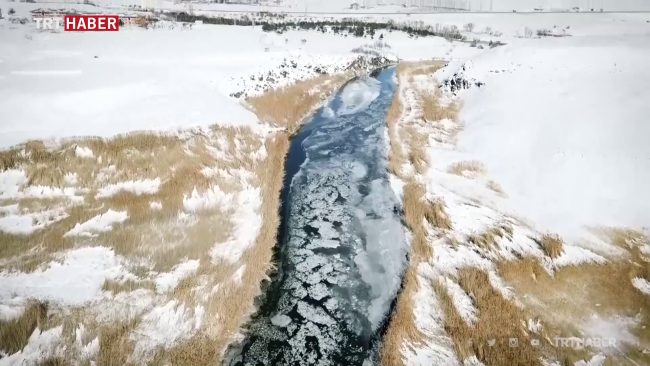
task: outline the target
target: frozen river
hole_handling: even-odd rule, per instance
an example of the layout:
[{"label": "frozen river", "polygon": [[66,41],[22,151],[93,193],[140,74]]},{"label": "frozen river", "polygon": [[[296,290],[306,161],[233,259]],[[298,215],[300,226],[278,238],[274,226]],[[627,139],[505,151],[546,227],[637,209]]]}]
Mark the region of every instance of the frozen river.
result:
[{"label": "frozen river", "polygon": [[377,73],[374,77],[365,77],[348,83],[327,105],[318,111],[292,143],[287,166],[287,180],[291,188],[282,194],[285,203],[281,246],[278,258],[281,269],[269,289],[259,313],[251,322],[241,354],[233,360],[232,365],[366,365],[376,362],[379,335],[401,283],[401,277],[406,260],[406,246],[396,198],[389,184],[387,166],[387,143],[385,117],[395,92],[394,67]]}]

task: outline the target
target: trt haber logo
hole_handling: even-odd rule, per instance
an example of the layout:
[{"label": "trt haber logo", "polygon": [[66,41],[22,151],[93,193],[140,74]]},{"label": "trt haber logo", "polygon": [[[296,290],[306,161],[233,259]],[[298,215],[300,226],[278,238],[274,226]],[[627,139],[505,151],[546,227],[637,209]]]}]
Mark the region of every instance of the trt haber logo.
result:
[{"label": "trt haber logo", "polygon": [[60,29],[63,22],[64,18],[60,17],[49,17],[45,18],[35,18],[36,24],[36,29],[43,29],[58,30]]},{"label": "trt haber logo", "polygon": [[65,31],[119,31],[119,15],[66,15],[64,23]]},{"label": "trt haber logo", "polygon": [[36,29],[44,29],[57,30],[64,26],[65,31],[119,31],[119,15],[66,15],[64,18],[60,17],[50,17],[36,18]]}]

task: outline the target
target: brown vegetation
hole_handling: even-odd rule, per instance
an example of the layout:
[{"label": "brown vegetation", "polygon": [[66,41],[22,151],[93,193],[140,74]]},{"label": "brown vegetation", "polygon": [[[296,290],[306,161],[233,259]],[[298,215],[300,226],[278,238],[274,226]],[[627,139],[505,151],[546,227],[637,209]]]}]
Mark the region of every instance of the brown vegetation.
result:
[{"label": "brown vegetation", "polygon": [[[482,362],[487,365],[539,365],[539,351],[530,344],[530,338],[523,332],[522,323],[525,319],[524,315],[521,310],[492,287],[487,273],[475,268],[463,268],[458,275],[458,282],[462,289],[473,298],[479,314],[478,321],[475,325],[469,326],[462,318],[456,309],[450,296],[442,285],[435,283],[434,288],[443,308],[445,316],[445,331],[454,341],[457,353],[461,360],[474,355]],[[519,341],[519,347],[509,347],[510,337],[517,337]],[[490,340],[496,341],[492,347],[487,344]]]},{"label": "brown vegetation", "polygon": [[[445,287],[435,280],[431,283],[443,308],[446,332],[454,341],[456,353],[461,362],[474,355],[486,365],[539,365],[542,357],[568,365],[592,356],[598,350],[556,348],[549,340],[555,337],[578,336],[593,314],[605,320],[636,319],[627,327],[640,344],[618,344],[621,355],[608,355],[608,364],[650,364],[650,355],[643,351],[650,348],[650,297],[634,287],[632,280],[636,278],[650,280],[650,257],[642,252],[642,246],[650,243],[642,233],[626,229],[600,228],[594,231],[617,247],[625,250],[626,256],[604,264],[587,264],[555,268],[552,276],[542,267],[541,259],[527,258],[497,263],[498,275],[514,288],[518,301],[524,302],[522,308],[494,288],[487,273],[477,268],[461,268],[455,280],[473,300],[479,316],[475,324],[469,325],[461,317]],[[402,290],[391,318],[381,350],[382,365],[393,366],[403,364],[402,347],[417,347],[428,341],[414,322],[413,298],[424,278],[417,273],[417,267],[432,258],[433,250],[425,229],[427,223],[437,229],[434,235],[442,235],[451,227],[442,203],[428,215],[424,188],[411,173],[424,174],[427,169],[425,155],[420,148],[428,127],[433,140],[442,143],[454,143],[453,138],[462,126],[455,128],[437,121],[448,119],[455,121],[459,105],[443,103],[437,91],[425,92],[417,90],[417,86],[409,85],[407,90],[415,94],[422,108],[422,124],[397,93],[390,110],[388,122],[391,153],[389,162],[391,171],[404,181],[404,213],[406,224],[413,234],[410,262],[404,278]],[[512,237],[514,228],[509,224],[498,224],[483,232],[468,236],[468,241],[486,250],[496,249],[499,237]],[[561,257],[565,249],[563,240],[553,233],[540,236],[538,244],[549,259]],[[448,170],[452,175],[483,174],[486,168],[479,161],[467,161],[451,165]],[[398,72],[399,83],[416,82],[414,74],[428,75],[428,71],[414,71],[415,66],[402,64]],[[543,326],[538,334],[528,331],[526,321],[538,318]],[[494,181],[487,181],[488,188],[503,196],[503,189]],[[509,347],[508,342],[513,335],[519,339],[519,347]],[[533,337],[540,340],[540,347],[531,346],[530,341]],[[493,347],[486,346],[492,338],[497,342]],[[458,239],[446,238],[452,245]],[[405,121],[405,115],[413,118]],[[402,149],[402,143],[410,148]]]},{"label": "brown vegetation", "polygon": [[423,75],[431,76],[432,75],[437,71],[443,68],[445,64],[439,63],[437,63],[433,65],[426,65],[422,67],[415,68],[411,71],[410,75],[414,76]]},{"label": "brown vegetation", "polygon": [[413,166],[418,174],[424,174],[428,168],[428,164],[426,152],[426,148],[428,147],[428,140],[427,135],[419,132],[416,128],[410,126],[406,128],[409,144],[409,156],[408,154],[409,161]]},{"label": "brown vegetation", "polygon": [[[638,338],[640,346],[617,343],[617,348],[630,359],[614,355],[607,361],[613,364],[628,364],[629,360],[642,364],[650,363],[650,356],[642,352],[650,343],[650,297],[633,286],[632,279],[638,277],[650,279],[650,263],[645,260],[632,247],[627,259],[611,261],[605,264],[585,264],[578,266],[569,266],[556,269],[552,277],[535,259],[501,262],[498,266],[501,277],[520,294],[528,313],[535,314],[544,321],[545,334],[551,336],[575,336],[594,314],[606,321],[614,321],[620,317],[638,320],[634,325],[629,326],[629,332]],[[552,356],[562,361],[567,360],[575,361],[584,358],[585,353],[564,349],[554,349]],[[643,234],[619,229],[618,233],[628,232],[632,237],[643,238]]]},{"label": "brown vegetation", "polygon": [[420,285],[417,273],[417,267],[420,263],[417,258],[410,257],[409,265],[404,275],[402,289],[399,295],[395,309],[391,315],[390,322],[383,339],[382,344],[380,361],[382,366],[393,366],[402,365],[403,363],[401,350],[405,342],[412,344],[420,344],[425,341],[425,337],[417,327],[415,320],[415,316],[413,304],[413,297],[416,293]]},{"label": "brown vegetation", "polygon": [[[389,166],[391,173],[401,177],[402,168],[406,161],[405,155],[399,136],[399,129],[397,125],[403,113],[403,105],[399,96],[399,89],[398,89],[387,112],[387,118],[386,116],[390,147]],[[401,69],[398,64],[397,70],[398,82],[402,79]]]},{"label": "brown vegetation", "polygon": [[133,346],[129,339],[130,334],[135,328],[138,322],[130,321],[130,322],[111,324],[100,328],[99,332],[99,351],[97,355],[97,364],[115,366],[122,365],[126,365],[129,357],[133,352]]},{"label": "brown vegetation", "polygon": [[[441,199],[427,200],[425,187],[411,176],[404,175],[403,168],[408,161],[418,174],[425,174],[428,167],[425,148],[428,138],[427,133],[411,125],[417,121],[400,121],[410,110],[411,106],[404,107],[399,86],[386,117],[390,142],[389,170],[394,174],[406,182],[403,191],[404,218],[407,226],[412,233],[411,249],[408,267],[405,273],[401,290],[387,330],[382,343],[381,360],[382,365],[394,366],[403,364],[401,349],[405,343],[413,345],[426,341],[426,337],[418,329],[414,318],[413,297],[420,286],[417,270],[420,263],[429,261],[433,255],[433,248],[429,242],[426,224],[438,231],[446,231],[452,229],[452,223],[445,211],[445,204]],[[418,74],[431,74],[441,66],[438,62],[431,65],[401,63],[396,70],[399,84],[411,78],[415,69]],[[408,146],[408,156],[403,152],[402,143]]]},{"label": "brown vegetation", "polygon": [[[0,169],[25,169],[29,185],[67,186],[66,177],[76,173],[74,187],[88,189],[79,193],[85,201],[73,205],[67,198],[2,200],[1,205],[17,203],[30,212],[39,212],[47,208],[62,208],[69,216],[29,235],[0,234],[0,270],[32,271],[52,259],[52,255],[74,247],[93,245],[107,246],[126,259],[124,264],[138,279],[105,281],[102,289],[115,295],[139,291],[145,296],[154,296],[161,303],[174,300],[190,309],[200,304],[204,307],[205,317],[201,331],[194,337],[169,349],[152,350],[150,365],[182,364],[211,365],[219,363],[227,346],[236,339],[241,327],[255,311],[254,300],[260,293],[260,284],[268,279],[279,220],[279,196],[283,181],[284,162],[289,146],[289,134],[296,131],[303,118],[344,82],[347,76],[337,75],[304,82],[249,100],[250,105],[265,119],[288,131],[269,134],[246,127],[212,127],[208,130],[187,131],[177,135],[138,133],[109,138],[72,138],[55,147],[48,147],[42,142],[29,142],[0,153]],[[232,208],[212,207],[185,214],[184,201],[195,189],[199,195],[213,188],[234,196],[243,189],[240,177],[227,175],[242,171],[248,172],[247,184],[260,190],[262,227],[254,245],[244,252],[237,263],[214,263],[209,253],[215,244],[226,241],[230,235]],[[134,336],[141,325],[141,313],[133,313],[134,318],[115,323],[98,323],[92,309],[76,308],[70,310],[75,316],[55,317],[49,327],[64,324],[63,338],[69,345],[65,356],[70,359],[78,359],[74,345],[75,330],[83,324],[86,331],[99,337],[100,351],[93,361],[103,365],[124,365],[135,350]],[[22,349],[44,314],[34,304],[17,320],[0,324],[0,348],[10,354]],[[109,210],[128,212],[129,217],[123,224],[113,224],[113,230],[90,237],[63,237],[73,227]],[[159,296],[150,271],[166,272],[186,259],[200,260],[197,273],[183,280],[176,288]],[[124,191],[105,197],[96,197],[100,188],[128,180],[161,179],[157,192],[139,195]],[[92,157],[76,156],[77,147],[92,150]],[[188,226],[178,217],[190,215],[195,222]],[[64,360],[55,357],[47,359],[50,364],[59,364]],[[242,272],[241,281],[231,280],[238,269]],[[152,264],[153,268],[141,267],[143,262]]]},{"label": "brown vegetation", "polygon": [[8,354],[12,354],[21,351],[27,345],[29,338],[37,328],[41,328],[47,317],[47,305],[37,302],[29,305],[21,316],[16,319],[6,322],[0,320],[0,350]]},{"label": "brown vegetation", "polygon": [[468,237],[468,241],[473,244],[485,250],[496,249],[498,248],[497,240],[506,236],[512,236],[513,231],[512,227],[508,224],[502,224],[500,225],[496,225],[488,229],[481,233],[473,234]]},{"label": "brown vegetation", "polygon": [[155,283],[149,280],[139,281],[129,280],[122,282],[107,280],[106,279],[102,287],[102,291],[112,292],[113,294],[117,294],[121,292],[130,292],[134,291],[138,289],[146,289],[154,291],[156,290]]},{"label": "brown vegetation", "polygon": [[554,259],[562,255],[564,249],[563,247],[564,243],[562,239],[559,235],[555,234],[543,234],[539,241],[539,244],[546,255],[553,259]]},{"label": "brown vegetation", "polygon": [[502,187],[496,182],[492,180],[489,180],[487,184],[488,188],[500,195],[504,196],[505,194]]},{"label": "brown vegetation", "polygon": [[447,170],[449,173],[461,176],[463,176],[465,172],[467,172],[479,174],[483,174],[485,171],[485,166],[481,162],[477,161],[460,161],[462,162],[457,162],[450,165]]},{"label": "brown vegetation", "polygon": [[428,122],[440,121],[445,119],[456,120],[459,109],[458,105],[454,102],[450,104],[445,105],[440,102],[441,96],[440,90],[435,92],[420,92],[419,97],[421,103],[423,114],[423,118]]},{"label": "brown vegetation", "polygon": [[308,81],[299,82],[292,85],[268,91],[262,95],[248,98],[247,102],[262,121],[265,121],[277,127],[282,127],[287,129],[290,133],[294,133],[299,127],[302,121],[316,106],[322,102],[323,98],[336,90],[352,76],[351,74],[329,76],[325,75]]}]

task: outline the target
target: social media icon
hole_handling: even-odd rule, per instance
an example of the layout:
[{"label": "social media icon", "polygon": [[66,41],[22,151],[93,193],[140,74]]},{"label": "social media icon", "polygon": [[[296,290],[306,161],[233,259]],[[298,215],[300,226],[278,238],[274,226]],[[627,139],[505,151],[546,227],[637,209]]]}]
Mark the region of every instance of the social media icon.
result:
[{"label": "social media icon", "polygon": [[510,338],[509,341],[509,346],[513,348],[518,347],[518,338]]},{"label": "social media icon", "polygon": [[496,341],[496,339],[491,339],[487,341],[488,345],[489,346],[491,347],[495,345]]},{"label": "social media icon", "polygon": [[540,341],[537,339],[531,339],[531,346],[536,347],[540,346]]}]

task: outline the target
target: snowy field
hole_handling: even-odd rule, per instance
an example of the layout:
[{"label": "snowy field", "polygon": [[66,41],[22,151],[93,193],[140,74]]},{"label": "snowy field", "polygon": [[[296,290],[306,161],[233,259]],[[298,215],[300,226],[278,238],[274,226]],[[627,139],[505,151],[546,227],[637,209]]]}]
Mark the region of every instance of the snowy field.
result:
[{"label": "snowy field", "polygon": [[[622,35],[609,37],[577,37],[531,45],[512,46],[475,59],[466,76],[478,78],[492,87],[485,90],[471,90],[464,97],[465,106],[460,118],[466,122],[466,130],[460,137],[459,149],[466,153],[466,159],[482,159],[493,178],[502,185],[509,198],[504,201],[514,215],[526,217],[539,225],[538,230],[555,231],[572,241],[585,234],[583,228],[596,225],[641,227],[650,224],[650,197],[643,193],[650,179],[650,156],[646,136],[650,135],[648,93],[645,86],[650,80],[650,76],[644,69],[650,46],[647,35]],[[501,103],[504,99],[510,101],[505,109]]]},{"label": "snowy field", "polygon": [[[433,73],[425,66],[408,66],[400,78],[402,111],[392,134],[394,156],[403,156],[403,165],[397,169],[396,191],[403,195],[408,222],[410,186],[422,185],[427,189],[422,199],[435,203],[435,221],[426,215],[429,250],[414,246],[411,261],[418,285],[407,282],[402,301],[411,305],[398,305],[397,322],[388,332],[387,349],[400,348],[403,362],[413,365],[444,364],[551,364],[602,365],[607,359],[614,364],[635,365],[648,363],[648,291],[649,269],[650,199],[643,189],[650,183],[650,150],[645,142],[649,96],[643,87],[650,79],[643,62],[650,53],[650,29],[643,15],[589,22],[586,18],[555,16],[558,28],[566,28],[571,37],[534,39],[512,38],[514,23],[498,22],[507,45],[464,60],[457,60]],[[616,340],[613,346],[558,349],[553,340],[557,336]],[[453,91],[447,86],[437,93],[435,85],[451,79],[468,81],[471,89]],[[404,314],[412,313],[411,320],[419,332],[404,331]],[[507,344],[510,337],[518,337],[521,346],[514,350]],[[531,24],[543,18],[530,16]],[[477,24],[496,15],[485,15]],[[462,105],[457,117],[452,111]],[[531,348],[532,339],[541,343]]]},{"label": "snowy field", "polygon": [[[361,1],[341,0],[263,0],[258,4],[251,5],[245,4],[210,4],[192,3],[192,8],[214,11],[232,11],[304,12],[316,13],[320,12],[363,13],[406,13],[429,12],[443,9],[450,10],[455,9],[476,12],[510,12],[514,10],[521,12],[548,11],[575,11],[577,7],[581,12],[599,11],[601,8],[606,11],[650,11],[650,4],[643,0],[495,0],[491,1],[483,0],[365,0]],[[126,7],[135,5],[147,8],[180,9],[189,9],[190,4],[177,1],[161,0],[97,0],[92,2],[101,7],[109,8]],[[53,4],[57,2],[50,0],[37,0],[36,3]],[[83,4],[84,0],[70,0],[71,4]],[[352,3],[358,3],[358,7],[351,7]]]},{"label": "snowy field", "polygon": [[[255,28],[195,27],[192,31],[132,29],[98,37],[89,33],[40,33],[32,25],[14,25],[3,19],[0,23],[0,89],[6,110],[1,122],[0,223],[0,329],[0,364],[38,364],[66,359],[103,363],[176,363],[181,357],[197,364],[214,364],[221,358],[228,344],[240,337],[239,329],[254,309],[253,303],[268,272],[276,234],[283,162],[289,133],[306,115],[356,71],[346,69],[360,56],[350,51],[370,40],[356,40],[315,55],[300,49],[304,34],[289,35],[290,43]],[[302,82],[276,93],[281,106],[265,102],[264,90],[288,85]],[[271,81],[268,72],[279,73],[283,67],[291,72]],[[229,94],[244,91],[250,98],[247,103]]]},{"label": "snowy field", "polygon": [[[358,55],[351,50],[374,41],[298,30],[275,36],[255,28],[197,25],[192,31],[128,28],[115,33],[48,33],[0,19],[0,148],[4,149],[0,177],[0,323],[4,329],[29,329],[20,342],[0,346],[0,365],[29,364],[65,358],[100,362],[115,352],[131,362],[171,363],[206,349],[222,348],[239,337],[238,328],[248,314],[226,315],[244,301],[251,304],[269,264],[274,235],[264,235],[278,204],[265,189],[267,182],[276,182],[287,146],[277,144],[285,125],[276,123],[232,93],[260,96],[267,90],[316,77],[315,66],[339,76]],[[438,58],[453,61],[445,68],[400,79],[399,92],[404,108],[399,110],[405,154],[416,157],[408,141],[419,141],[424,159],[403,165],[402,183],[412,179],[424,188],[427,201],[443,200],[449,228],[426,227],[426,242],[433,253],[412,272],[422,285],[402,295],[412,302],[416,325],[427,341],[419,343],[400,338],[397,360],[410,365],[498,364],[490,353],[458,346],[465,335],[447,334],[443,325],[455,314],[468,326],[482,327],[491,309],[467,283],[485,279],[471,267],[487,273],[490,304],[519,305],[512,313],[526,322],[526,337],[537,332],[542,336],[616,337],[618,349],[592,349],[569,355],[576,365],[602,364],[599,357],[612,357],[621,364],[647,363],[650,283],[648,229],[650,225],[650,151],[646,142],[650,75],[646,66],[650,51],[650,16],[643,14],[447,14],[390,16],[393,20],[448,25],[476,24],[473,33],[462,31],[470,39],[499,40],[507,45],[483,49],[438,38],[411,38],[400,32],[385,33],[385,56],[410,61]],[[425,124],[418,96],[431,93],[438,102],[462,105],[456,121],[431,119]],[[460,71],[461,77],[486,83],[482,88],[436,94],[437,83]],[[530,257],[543,269],[530,284],[528,270],[502,263]],[[525,29],[551,29],[564,29],[572,37],[524,38]],[[18,17],[43,4],[1,3],[2,9],[15,6]],[[97,140],[86,136],[108,137],[138,131],[150,131],[139,138]],[[590,290],[593,283],[620,294],[618,301]],[[565,308],[555,307],[579,291],[583,296]],[[559,360],[548,356],[549,344],[543,346],[547,365]],[[562,244],[543,246],[556,233]],[[331,92],[336,83],[315,86]],[[284,77],[267,77],[288,67]],[[400,193],[400,180],[394,179],[395,192]],[[46,141],[17,146],[29,140]],[[251,258],[257,247],[260,260]],[[637,263],[629,268],[619,263]]]}]

